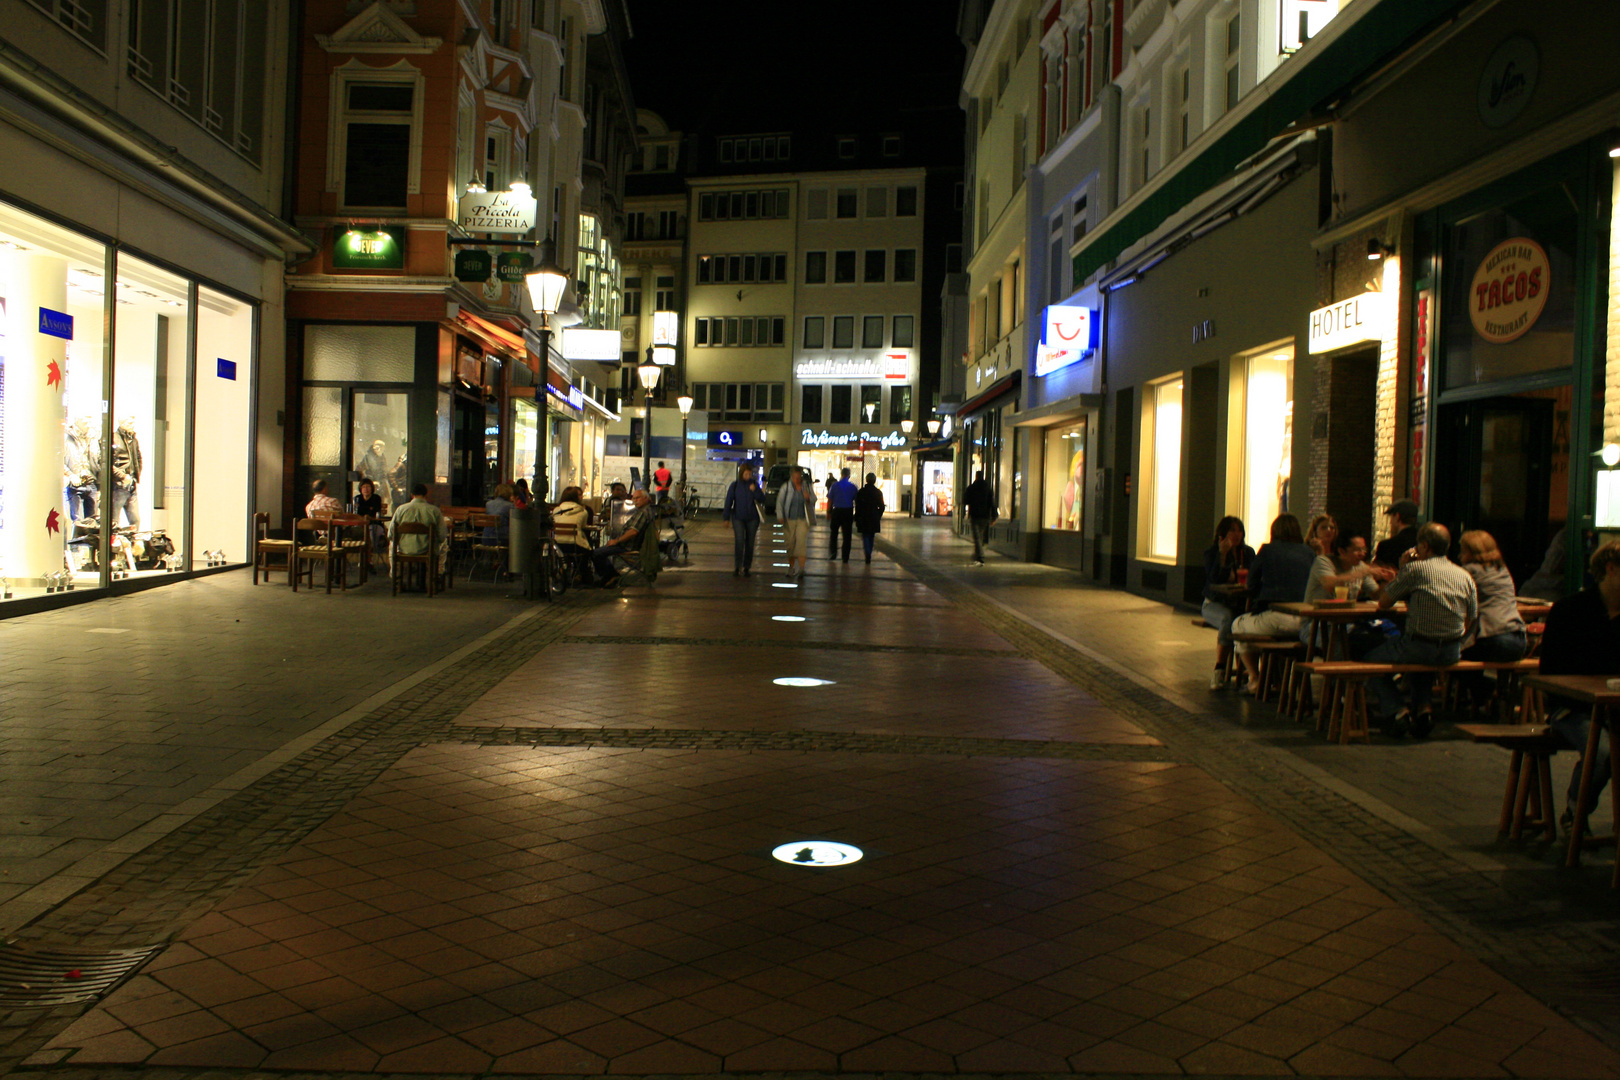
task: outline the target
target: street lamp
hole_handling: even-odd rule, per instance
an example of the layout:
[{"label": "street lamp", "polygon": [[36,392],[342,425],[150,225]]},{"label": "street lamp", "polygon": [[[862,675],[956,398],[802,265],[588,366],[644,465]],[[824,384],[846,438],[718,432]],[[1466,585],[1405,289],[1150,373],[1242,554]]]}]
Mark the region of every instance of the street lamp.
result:
[{"label": "street lamp", "polygon": [[930,437],[937,437],[941,427],[941,421],[938,419],[929,419],[926,424]]},{"label": "street lamp", "polygon": [[652,394],[660,379],[663,368],[651,361],[652,348],[648,347],[649,361],[638,368],[638,375],[645,392],[645,413],[643,431],[643,464],[642,477],[643,487],[650,497],[653,489],[650,480],[650,457],[652,430]]},{"label": "street lamp", "polygon": [[902,420],[900,425],[903,433],[909,438],[914,428],[914,420],[907,418]]},{"label": "street lamp", "polygon": [[688,393],[683,393],[676,399],[682,418],[680,479],[680,493],[684,504],[687,492],[687,455],[688,423],[689,415],[694,403],[693,397]]},{"label": "street lamp", "polygon": [[[546,385],[551,333],[549,318],[559,310],[563,295],[569,283],[569,275],[555,264],[555,242],[549,236],[539,249],[539,262],[535,269],[525,276],[525,284],[533,307],[540,318],[539,334],[541,355],[537,383],[541,388]],[[538,391],[536,403],[541,434],[541,451],[535,463],[534,498],[543,502],[549,495],[548,467],[550,448],[545,433],[549,425],[545,423],[545,404]]]}]

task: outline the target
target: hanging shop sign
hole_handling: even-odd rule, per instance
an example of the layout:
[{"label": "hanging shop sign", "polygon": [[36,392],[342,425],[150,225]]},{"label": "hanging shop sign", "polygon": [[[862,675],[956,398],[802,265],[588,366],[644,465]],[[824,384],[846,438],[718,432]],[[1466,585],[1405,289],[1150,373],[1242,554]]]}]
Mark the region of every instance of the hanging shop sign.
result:
[{"label": "hanging shop sign", "polygon": [[496,275],[500,281],[515,284],[521,284],[527,274],[532,271],[534,264],[533,255],[521,252],[504,252],[496,258]]},{"label": "hanging shop sign", "polygon": [[533,229],[536,217],[537,201],[532,197],[509,191],[466,194],[459,200],[459,223],[465,229],[472,232],[524,234]]},{"label": "hanging shop sign", "polygon": [[1308,341],[1308,352],[1312,354],[1326,352],[1364,341],[1382,339],[1384,332],[1384,306],[1382,293],[1368,291],[1359,296],[1318,309],[1310,314]]},{"label": "hanging shop sign", "polygon": [[800,379],[842,378],[882,378],[888,380],[905,380],[910,374],[910,358],[908,353],[888,353],[875,357],[801,360],[795,366],[795,376]]},{"label": "hanging shop sign", "polygon": [[73,340],[73,317],[69,314],[42,307],[39,309],[38,333],[67,340]]},{"label": "hanging shop sign", "polygon": [[865,448],[887,450],[906,447],[909,438],[902,432],[896,431],[879,435],[864,431],[859,433],[834,434],[824,430],[819,433],[807,428],[801,431],[801,446],[817,448],[855,448],[865,445]]},{"label": "hanging shop sign", "polygon": [[653,315],[653,336],[652,343],[655,347],[664,346],[675,346],[679,322],[679,313],[671,311],[655,311]]},{"label": "hanging shop sign", "polygon": [[333,265],[334,269],[403,269],[405,257],[405,229],[396,225],[370,228],[352,228],[334,231]]},{"label": "hanging shop sign", "polygon": [[1546,253],[1535,241],[1521,237],[1503,241],[1488,253],[1473,276],[1469,309],[1470,319],[1476,334],[1487,342],[1503,344],[1520,338],[1535,325],[1545,307],[1550,286],[1550,267]]},{"label": "hanging shop sign", "polygon": [[619,331],[570,327],[561,330],[561,351],[564,358],[573,361],[617,362],[621,360],[621,335]]},{"label": "hanging shop sign", "polygon": [[1042,343],[1050,349],[1083,351],[1097,348],[1098,326],[1094,310],[1088,307],[1068,305],[1051,305],[1047,307]]},{"label": "hanging shop sign", "polygon": [[1477,91],[1477,108],[1481,121],[1489,128],[1501,128],[1511,123],[1527,108],[1536,87],[1539,73],[1539,55],[1535,43],[1526,36],[1516,35],[1505,40],[1495,49],[1481,71]]},{"label": "hanging shop sign", "polygon": [[463,250],[457,252],[455,258],[455,277],[462,282],[485,282],[490,279],[492,271],[492,260],[489,252],[480,250]]},{"label": "hanging shop sign", "polygon": [[744,432],[737,430],[714,430],[707,433],[707,445],[714,449],[736,449],[742,447],[744,442]]}]

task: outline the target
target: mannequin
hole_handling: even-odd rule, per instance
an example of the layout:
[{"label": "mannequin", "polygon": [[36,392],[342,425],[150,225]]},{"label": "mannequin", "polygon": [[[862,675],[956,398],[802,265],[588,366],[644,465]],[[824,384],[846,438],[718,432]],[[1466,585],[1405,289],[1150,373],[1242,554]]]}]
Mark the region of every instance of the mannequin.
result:
[{"label": "mannequin", "polygon": [[95,519],[97,512],[97,500],[102,463],[100,446],[93,429],[91,416],[81,416],[72,421],[66,434],[64,457],[64,493],[70,521],[78,521],[81,517]]},{"label": "mannequin", "polygon": [[387,478],[391,496],[390,505],[395,508],[401,507],[411,499],[409,491],[409,474],[407,466],[408,443],[402,440],[401,445],[401,452],[395,466],[390,470]]},{"label": "mannequin", "polygon": [[142,475],[143,462],[133,415],[120,422],[114,434],[112,450],[112,460],[114,483],[111,508],[112,528],[120,528],[120,510],[133,531],[139,531],[141,526],[140,512],[137,499],[138,486]]}]

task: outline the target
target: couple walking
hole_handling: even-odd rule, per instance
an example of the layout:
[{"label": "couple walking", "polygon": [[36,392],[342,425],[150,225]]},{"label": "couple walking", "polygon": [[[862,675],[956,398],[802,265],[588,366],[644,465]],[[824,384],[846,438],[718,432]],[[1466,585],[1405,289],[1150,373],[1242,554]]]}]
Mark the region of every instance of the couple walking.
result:
[{"label": "couple walking", "polygon": [[[849,525],[852,521],[862,534],[866,560],[870,564],[875,536],[880,531],[885,505],[874,474],[868,474],[864,488],[856,490],[846,467],[841,481],[829,493],[833,531],[829,557],[835,557],[839,528],[843,530],[843,561],[847,562],[851,544]],[[788,482],[777,492],[776,517],[784,524],[789,576],[802,579],[806,571],[808,531],[815,522],[815,496],[812,483],[802,467],[794,466]],[[757,530],[763,518],[765,497],[756,480],[752,468],[745,466],[727,491],[722,510],[722,520],[731,523],[734,535],[734,576],[750,576]],[[847,506],[838,505],[847,497]],[[833,500],[833,492],[842,497]]]}]

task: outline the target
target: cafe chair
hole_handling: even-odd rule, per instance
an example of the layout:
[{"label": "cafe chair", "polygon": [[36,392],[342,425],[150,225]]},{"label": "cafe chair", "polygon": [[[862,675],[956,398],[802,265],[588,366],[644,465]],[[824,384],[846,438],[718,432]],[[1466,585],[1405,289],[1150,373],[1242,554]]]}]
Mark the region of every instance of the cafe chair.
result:
[{"label": "cafe chair", "polygon": [[324,566],[326,593],[331,593],[335,575],[339,572],[338,564],[344,557],[335,544],[335,532],[329,518],[303,518],[294,522],[291,554],[293,569],[290,575],[293,592],[297,591],[300,578],[307,578],[310,588],[314,588],[314,570],[316,563]]},{"label": "cafe chair", "polygon": [[[252,515],[254,539],[254,566],[253,583],[257,586],[261,572],[265,583],[269,583],[271,570],[277,568],[287,571],[291,579],[293,562],[292,557],[293,540],[271,538],[268,534],[269,528],[268,524],[269,516],[268,512],[259,512]],[[279,560],[279,566],[272,566],[272,559]]]},{"label": "cafe chair", "polygon": [[501,519],[495,515],[475,512],[468,515],[467,526],[470,533],[472,560],[467,579],[472,580],[481,561],[488,558],[491,564],[491,581],[498,581],[505,571],[508,548],[508,541],[501,531]]},{"label": "cafe chair", "polygon": [[[438,546],[434,542],[431,528],[424,524],[407,522],[394,524],[391,545],[391,570],[392,594],[397,596],[405,581],[408,568],[419,565],[423,573],[427,595],[431,598],[436,594],[438,574]],[[399,547],[401,536],[419,536],[426,537],[426,550],[419,554],[404,554]]]}]

